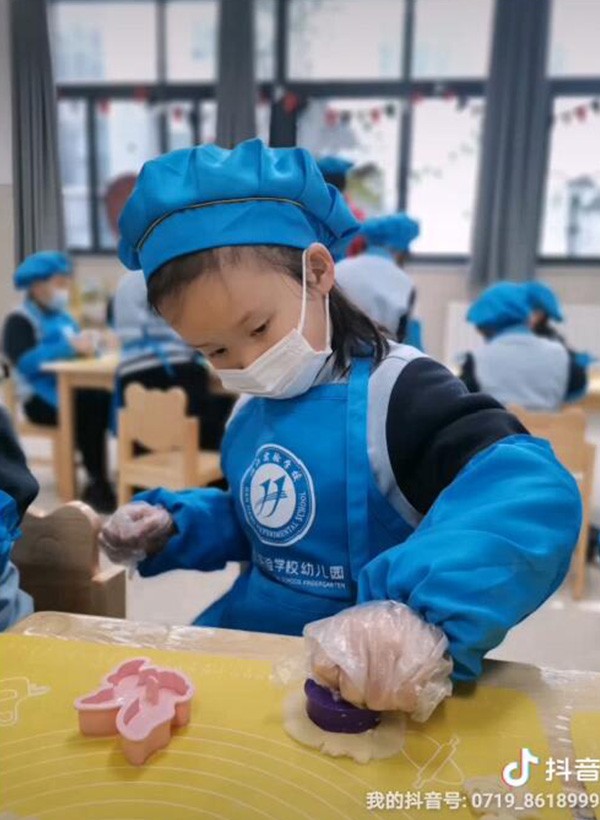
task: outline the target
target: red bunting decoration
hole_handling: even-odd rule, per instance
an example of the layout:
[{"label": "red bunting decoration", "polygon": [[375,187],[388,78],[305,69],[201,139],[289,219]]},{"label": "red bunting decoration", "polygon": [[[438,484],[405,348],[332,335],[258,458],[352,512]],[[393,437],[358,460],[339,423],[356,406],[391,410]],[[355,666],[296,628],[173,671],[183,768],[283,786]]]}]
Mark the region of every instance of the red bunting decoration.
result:
[{"label": "red bunting decoration", "polygon": [[147,88],[143,87],[139,87],[134,90],[134,99],[138,102],[148,102],[149,98],[149,93]]},{"label": "red bunting decoration", "polygon": [[568,125],[575,121],[581,123],[586,121],[590,112],[600,113],[600,98],[594,98],[586,103],[581,103],[566,110],[557,115],[552,116],[550,119],[551,124],[560,123]]},{"label": "red bunting decoration", "polygon": [[181,122],[184,117],[184,111],[181,106],[177,106],[172,109],[172,118],[174,122]]},{"label": "red bunting decoration", "polygon": [[110,100],[106,99],[101,99],[98,104],[98,108],[99,112],[103,115],[107,115],[110,111]]},{"label": "red bunting decoration", "polygon": [[325,113],[325,117],[326,123],[329,127],[333,127],[337,126],[339,117],[338,112],[332,109],[327,109]]},{"label": "red bunting decoration", "polygon": [[285,113],[289,114],[293,113],[298,110],[300,102],[298,95],[297,95],[292,92],[286,92],[283,98],[283,108]]},{"label": "red bunting decoration", "polygon": [[371,118],[373,122],[373,123],[377,123],[380,121],[381,117],[381,112],[379,109],[375,108],[371,110]]},{"label": "red bunting decoration", "polygon": [[425,97],[426,96],[421,93],[416,92],[410,95],[410,100],[413,105],[417,105],[422,102],[425,98]]}]

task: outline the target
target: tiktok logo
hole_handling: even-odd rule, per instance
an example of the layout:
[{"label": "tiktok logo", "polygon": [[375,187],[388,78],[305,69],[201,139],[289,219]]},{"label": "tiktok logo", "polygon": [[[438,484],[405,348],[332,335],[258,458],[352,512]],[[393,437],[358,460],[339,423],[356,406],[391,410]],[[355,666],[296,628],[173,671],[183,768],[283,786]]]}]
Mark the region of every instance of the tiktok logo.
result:
[{"label": "tiktok logo", "polygon": [[505,784],[512,787],[519,787],[524,785],[529,781],[531,764],[536,765],[540,763],[540,759],[532,753],[527,747],[520,749],[520,759],[507,764],[502,771],[502,778]]}]

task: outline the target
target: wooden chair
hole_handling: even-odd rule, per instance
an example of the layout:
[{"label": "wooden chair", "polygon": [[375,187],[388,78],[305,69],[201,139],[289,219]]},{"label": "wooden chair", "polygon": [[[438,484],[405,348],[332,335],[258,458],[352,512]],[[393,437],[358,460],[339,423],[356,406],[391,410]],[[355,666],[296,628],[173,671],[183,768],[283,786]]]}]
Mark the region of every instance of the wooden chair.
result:
[{"label": "wooden chair", "polygon": [[43,438],[50,442],[52,454],[50,459],[38,456],[28,459],[31,463],[45,464],[50,462],[53,466],[55,476],[59,476],[58,461],[60,449],[59,444],[60,431],[58,426],[36,424],[27,420],[17,399],[14,380],[11,374],[10,365],[4,364],[7,374],[2,384],[4,403],[11,417],[15,431],[19,438]]},{"label": "wooden chair", "polygon": [[540,413],[527,411],[519,407],[509,408],[533,435],[550,441],[557,458],[574,477],[578,483],[583,505],[583,519],[579,538],[572,562],[572,592],[575,599],[581,599],[585,591],[586,573],[587,547],[589,535],[589,522],[595,459],[595,446],[586,441],[586,415],[580,408],[568,408],[556,413]]},{"label": "wooden chair", "polygon": [[[147,390],[139,384],[130,384],[125,393],[125,406],[119,413],[118,448],[119,473],[118,490],[119,505],[126,503],[131,499],[135,487],[148,488],[163,487],[174,490],[207,485],[222,478],[219,452],[198,451],[199,431],[199,420],[186,416],[187,396],[181,388],[173,388],[166,391],[156,390]],[[141,455],[135,455],[135,443],[152,452]]]},{"label": "wooden chair", "polygon": [[122,567],[112,566],[105,570],[100,570],[98,541],[101,519],[88,505],[75,501],[61,506],[51,513],[45,514],[32,508],[25,514],[21,527],[22,537],[15,542],[11,557],[21,574],[21,587],[32,596],[37,611],[59,611],[120,618],[126,617],[126,570]]}]

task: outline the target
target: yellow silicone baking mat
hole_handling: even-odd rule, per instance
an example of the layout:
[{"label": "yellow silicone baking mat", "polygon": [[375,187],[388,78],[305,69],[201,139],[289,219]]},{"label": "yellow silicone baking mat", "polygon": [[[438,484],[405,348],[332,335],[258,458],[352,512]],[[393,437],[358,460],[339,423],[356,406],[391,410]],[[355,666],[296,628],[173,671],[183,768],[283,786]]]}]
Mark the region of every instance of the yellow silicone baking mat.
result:
[{"label": "yellow silicone baking mat", "polygon": [[[346,759],[330,759],[289,739],[281,725],[281,704],[284,694],[270,679],[270,663],[196,654],[142,650],[46,638],[0,635],[0,818],[38,820],[191,820],[197,818],[300,820],[348,820],[371,817],[472,817],[460,791],[465,778],[496,775],[526,747],[545,761],[550,754],[534,702],[521,693],[489,687],[476,687],[472,693],[448,700],[426,725],[410,724],[403,752],[394,758],[362,765]],[[176,732],[169,747],[153,756],[141,769],[131,766],[122,755],[117,738],[97,739],[80,736],[73,699],[98,687],[103,676],[124,659],[145,656],[159,664],[180,669],[192,678],[196,688],[190,725]],[[560,784],[546,783],[543,765],[534,768],[527,790],[533,793],[556,794]],[[549,818],[570,818],[569,811],[548,807],[540,814]]]}]

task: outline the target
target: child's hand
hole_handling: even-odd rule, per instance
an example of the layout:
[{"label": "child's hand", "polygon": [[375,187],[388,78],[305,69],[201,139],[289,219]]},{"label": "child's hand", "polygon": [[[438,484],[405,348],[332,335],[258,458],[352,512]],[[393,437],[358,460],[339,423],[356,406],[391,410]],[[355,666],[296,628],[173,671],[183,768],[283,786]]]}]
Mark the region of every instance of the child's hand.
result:
[{"label": "child's hand", "polygon": [[172,518],[166,509],[142,501],[129,503],[121,507],[111,516],[102,529],[99,538],[99,544],[112,562],[117,563],[130,564],[141,560],[160,551],[175,532],[175,526]]},{"label": "child's hand", "polygon": [[427,623],[407,606],[391,601],[379,601],[349,608],[335,616],[306,625],[304,633],[308,646],[311,668],[316,681],[341,693],[342,697],[357,706],[379,711],[398,710],[407,712],[416,720],[425,721],[442,700],[451,694],[452,687],[449,677],[452,671],[452,662],[447,655],[448,640],[440,628]]},{"label": "child's hand", "polygon": [[77,354],[83,357],[91,357],[95,355],[95,349],[93,339],[90,335],[83,331],[82,333],[71,336],[69,340],[71,345]]}]

